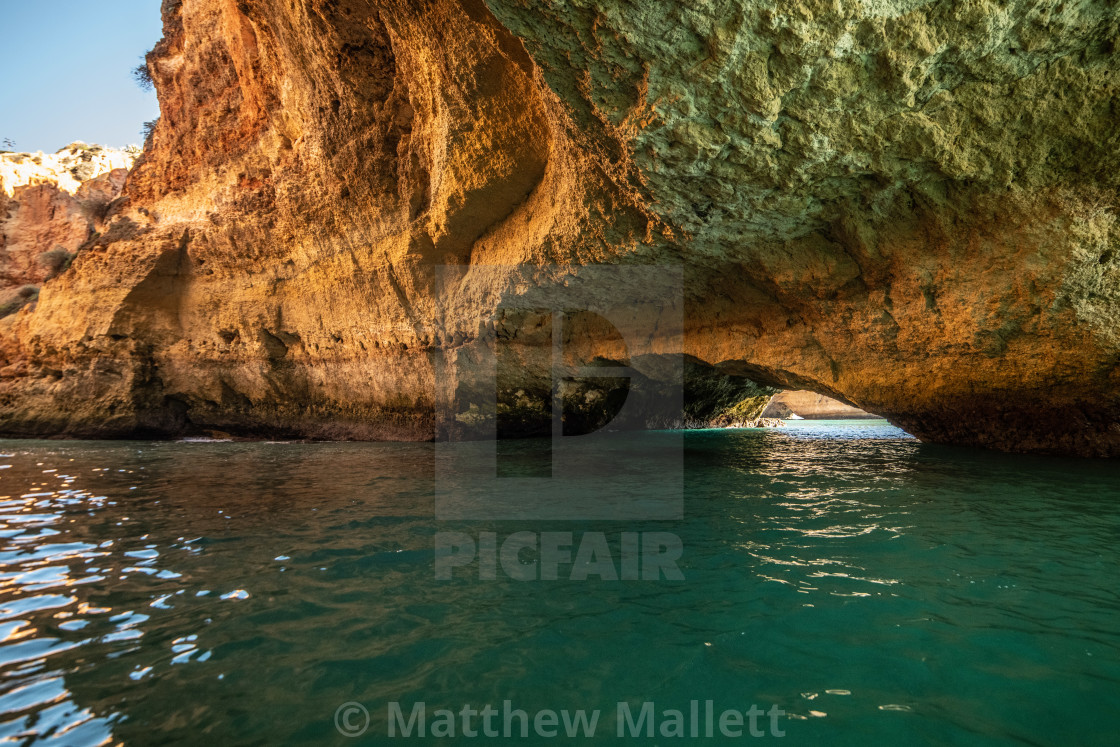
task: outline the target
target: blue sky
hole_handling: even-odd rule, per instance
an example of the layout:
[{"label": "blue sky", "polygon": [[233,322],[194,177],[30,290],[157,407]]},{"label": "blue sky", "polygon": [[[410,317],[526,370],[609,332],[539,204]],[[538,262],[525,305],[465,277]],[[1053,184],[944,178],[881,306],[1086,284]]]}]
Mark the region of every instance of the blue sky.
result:
[{"label": "blue sky", "polygon": [[100,3],[87,0],[0,0],[0,26],[3,30],[3,41],[0,45],[0,140],[15,140],[15,150],[53,152],[76,140],[118,147],[131,143],[142,144],[141,125],[159,115],[155,93],[140,90],[129,73],[162,35],[159,0],[109,0]]}]

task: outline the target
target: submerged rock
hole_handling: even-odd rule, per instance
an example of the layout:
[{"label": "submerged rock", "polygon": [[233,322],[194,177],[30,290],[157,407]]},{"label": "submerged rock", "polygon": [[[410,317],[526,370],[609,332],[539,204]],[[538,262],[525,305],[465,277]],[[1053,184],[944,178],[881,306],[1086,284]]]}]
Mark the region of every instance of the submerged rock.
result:
[{"label": "submerged rock", "polygon": [[[580,282],[591,264],[681,268],[681,284],[646,290],[644,281],[589,293],[600,309],[628,307],[654,329],[676,307],[680,334],[627,345],[629,365],[676,353],[740,390],[733,394],[655,365],[659,407],[676,396],[714,418],[721,402],[765,395],[759,386],[813,390],[881,415],[925,440],[1081,455],[1120,455],[1120,264],[1114,199],[1120,184],[1120,131],[1115,126],[1120,12],[1110,3],[800,2],[777,5],[750,0],[621,2],[337,2],[314,7],[262,0],[164,2],[165,37],[148,58],[163,113],[104,230],[63,274],[45,283],[34,311],[8,317],[0,334],[0,363],[16,373],[0,381],[0,430],[20,434],[108,435],[221,431],[334,438],[424,438],[487,421],[484,390],[469,369],[497,345],[501,307],[545,288]],[[533,363],[504,381],[515,431],[556,392]],[[586,428],[602,421],[613,396],[577,386],[566,393]],[[573,366],[623,360],[611,336],[590,334]],[[528,335],[520,360],[545,344]]]}]

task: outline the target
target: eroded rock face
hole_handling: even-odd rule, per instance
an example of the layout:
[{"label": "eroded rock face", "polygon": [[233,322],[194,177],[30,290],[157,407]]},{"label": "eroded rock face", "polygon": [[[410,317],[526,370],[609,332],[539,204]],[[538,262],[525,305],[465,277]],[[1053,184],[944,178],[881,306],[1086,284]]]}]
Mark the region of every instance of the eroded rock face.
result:
[{"label": "eroded rock face", "polygon": [[136,159],[134,154],[83,143],[75,143],[53,154],[0,153],[0,313],[10,313],[20,305],[16,299],[33,297],[40,285],[60,273],[93,232],[103,228],[103,221],[112,202],[120,196],[128,170]]},{"label": "eroded rock face", "polygon": [[535,4],[498,1],[491,4],[500,20],[522,38],[549,82],[586,128],[618,134],[643,181],[646,204],[674,230],[696,294],[690,349],[708,361],[742,361],[741,371],[769,382],[831,394],[889,418],[926,439],[1018,449],[1114,455],[1120,449],[1117,401],[1117,317],[1120,292],[1115,205],[1118,174],[1116,8],[1107,4],[896,2],[863,3],[617,2]]},{"label": "eroded rock face", "polygon": [[[884,416],[924,439],[1009,449],[1096,455],[1120,455],[1120,261],[1114,208],[1120,171],[1116,102],[1120,15],[1109,3],[805,2],[530,2],[185,0],[164,2],[166,36],[148,60],[161,97],[162,118],[106,232],[43,290],[38,306],[5,322],[0,410],[6,432],[99,435],[209,428],[328,437],[424,438],[469,412],[471,346],[496,337],[498,307],[535,289],[579,281],[583,266],[601,263],[684,268],[680,334],[630,346],[634,362],[682,352],[714,376],[821,392]],[[666,311],[635,288],[620,288],[596,298],[655,320]],[[606,337],[587,346],[588,361],[619,359]],[[724,380],[696,391],[724,392]]]}]

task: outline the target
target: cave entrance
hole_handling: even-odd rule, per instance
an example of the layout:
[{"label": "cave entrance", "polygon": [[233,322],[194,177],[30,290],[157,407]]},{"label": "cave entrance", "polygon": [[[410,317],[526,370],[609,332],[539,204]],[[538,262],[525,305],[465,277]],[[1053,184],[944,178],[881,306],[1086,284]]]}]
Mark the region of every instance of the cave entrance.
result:
[{"label": "cave entrance", "polygon": [[784,390],[773,397],[759,416],[764,419],[793,420],[880,420],[882,416],[868,412],[822,394],[807,390]]}]

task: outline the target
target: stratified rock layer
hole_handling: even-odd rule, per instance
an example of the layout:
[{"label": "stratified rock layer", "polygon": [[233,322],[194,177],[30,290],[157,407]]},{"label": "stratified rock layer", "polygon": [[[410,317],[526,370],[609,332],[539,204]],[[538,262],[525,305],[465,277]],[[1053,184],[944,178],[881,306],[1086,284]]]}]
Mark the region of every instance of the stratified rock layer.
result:
[{"label": "stratified rock layer", "polygon": [[[7,432],[102,435],[212,428],[331,437],[426,438],[470,409],[461,375],[471,346],[494,335],[497,307],[534,289],[578,280],[583,266],[600,263],[684,267],[682,334],[627,351],[637,361],[680,352],[715,375],[819,392],[887,417],[923,439],[1009,449],[1091,455],[1120,455],[1120,263],[1115,205],[1120,178],[1120,129],[1116,129],[1120,14],[1112,3],[970,2],[631,2],[401,1],[170,0],[164,3],[165,37],[148,59],[161,99],[162,118],[104,233],[42,291],[39,304],[5,321],[0,411]],[[636,304],[634,288],[619,288],[601,303]],[[589,356],[615,360],[606,339]],[[639,311],[655,321],[662,312],[646,303]]]}]

